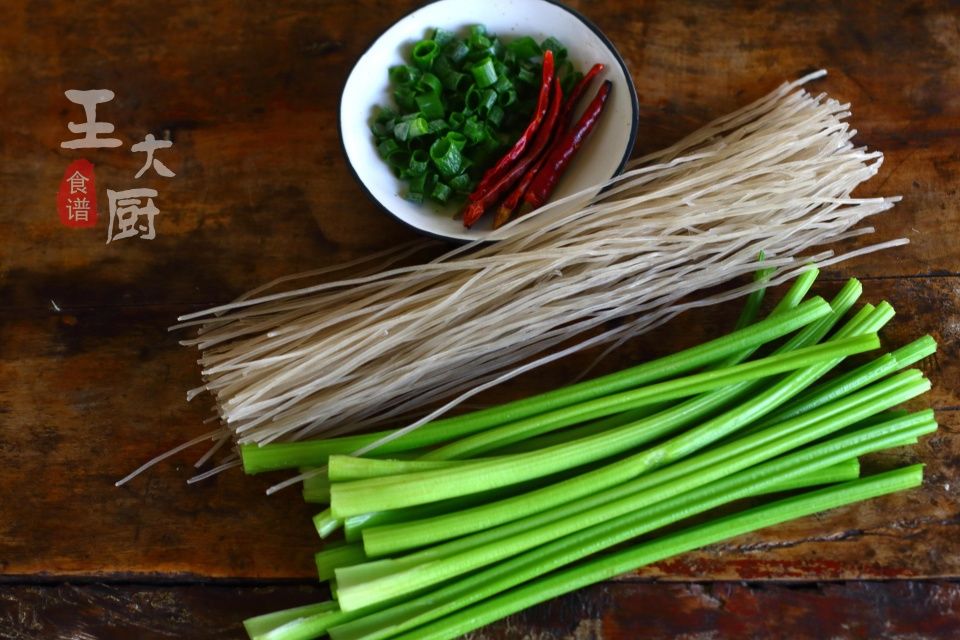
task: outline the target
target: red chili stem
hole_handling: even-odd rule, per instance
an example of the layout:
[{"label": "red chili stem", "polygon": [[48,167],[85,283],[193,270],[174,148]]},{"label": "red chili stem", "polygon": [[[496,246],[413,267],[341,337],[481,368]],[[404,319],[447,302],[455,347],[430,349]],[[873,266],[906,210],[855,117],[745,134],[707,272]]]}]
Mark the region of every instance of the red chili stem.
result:
[{"label": "red chili stem", "polygon": [[472,201],[480,199],[485,191],[501,177],[507,173],[524,151],[533,137],[537,132],[547,113],[550,95],[550,88],[555,76],[554,69],[554,60],[552,51],[548,49],[543,53],[542,72],[542,79],[536,108],[530,122],[520,137],[501,159],[491,168],[485,172],[475,189],[468,197]]},{"label": "red chili stem", "polygon": [[598,92],[574,127],[563,136],[563,141],[552,148],[543,166],[534,179],[524,196],[524,201],[538,209],[547,199],[583,142],[593,129],[604,107],[613,84],[608,80],[603,83]]},{"label": "red chili stem", "polygon": [[485,211],[499,201],[505,192],[522,177],[524,173],[546,149],[556,126],[562,100],[562,91],[560,87],[559,79],[554,78],[552,96],[546,117],[533,140],[527,153],[494,184],[478,199],[468,204],[464,211],[463,220],[465,226],[470,227],[480,218]]}]

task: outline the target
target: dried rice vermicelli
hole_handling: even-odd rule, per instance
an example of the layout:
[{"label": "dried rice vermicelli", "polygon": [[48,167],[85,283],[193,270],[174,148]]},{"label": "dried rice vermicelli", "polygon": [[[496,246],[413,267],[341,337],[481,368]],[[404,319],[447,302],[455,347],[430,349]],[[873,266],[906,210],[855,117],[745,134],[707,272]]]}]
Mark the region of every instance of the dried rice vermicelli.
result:
[{"label": "dried rice vermicelli", "polygon": [[412,429],[484,389],[572,352],[601,344],[611,345],[663,323],[685,309],[745,295],[753,285],[738,286],[697,299],[696,294],[754,271],[761,250],[767,265],[779,269],[772,282],[787,280],[811,262],[822,264],[905,242],[899,239],[839,256],[812,248],[873,231],[858,225],[864,218],[891,208],[897,197],[853,198],[854,188],[877,173],[883,154],[853,145],[848,106],[823,95],[812,96],[799,85],[823,74],[818,72],[783,86],[752,104],[711,123],[668,148],[631,162],[626,171],[606,184],[553,203],[494,232],[498,243],[466,245],[422,265],[388,266],[422,248],[416,243],[373,258],[369,275],[274,292],[279,281],[226,305],[183,316],[178,327],[198,326],[197,336],[184,342],[198,347],[204,384],[190,394],[212,393],[223,428],[209,437],[261,443],[342,433],[386,423],[395,424],[444,400],[443,406],[409,425]]}]

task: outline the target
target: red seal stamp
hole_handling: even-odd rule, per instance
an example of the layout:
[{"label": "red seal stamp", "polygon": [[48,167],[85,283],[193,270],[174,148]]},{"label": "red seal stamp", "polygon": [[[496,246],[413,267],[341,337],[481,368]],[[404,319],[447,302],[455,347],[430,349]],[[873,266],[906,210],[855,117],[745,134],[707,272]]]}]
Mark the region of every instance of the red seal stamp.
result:
[{"label": "red seal stamp", "polygon": [[86,159],[78,159],[71,163],[66,169],[58,191],[57,202],[57,208],[61,222],[68,227],[80,228],[95,227],[97,219],[97,208],[94,172],[94,165]]}]

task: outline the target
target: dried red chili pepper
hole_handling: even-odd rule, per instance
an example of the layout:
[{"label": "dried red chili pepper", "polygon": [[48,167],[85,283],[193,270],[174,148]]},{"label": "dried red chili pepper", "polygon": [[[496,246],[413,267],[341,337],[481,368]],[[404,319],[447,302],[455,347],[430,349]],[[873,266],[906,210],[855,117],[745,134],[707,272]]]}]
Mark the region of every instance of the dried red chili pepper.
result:
[{"label": "dried red chili pepper", "polygon": [[[521,180],[499,207],[493,227],[497,228],[506,223],[515,212],[534,178],[543,165],[546,158],[563,139],[563,135],[555,135],[550,145],[537,161],[528,169]],[[597,63],[579,80],[565,100],[558,118],[557,128],[565,132],[569,129],[571,120],[576,104],[594,78],[604,69],[603,63]]]},{"label": "dried red chili pepper", "polygon": [[593,79],[605,68],[601,62],[593,65],[589,71],[581,78],[571,91],[567,97],[559,117],[559,121],[565,130],[569,128],[575,107]]},{"label": "dried red chili pepper", "polygon": [[474,201],[469,203],[464,210],[463,219],[465,227],[470,227],[482,216],[485,211],[499,201],[505,192],[522,177],[524,173],[537,159],[548,146],[556,126],[562,100],[562,92],[558,78],[554,78],[550,104],[546,117],[533,140],[527,153],[514,164],[509,170]]},{"label": "dried red chili pepper", "polygon": [[550,94],[550,89],[554,79],[554,60],[552,51],[548,49],[544,52],[542,66],[542,79],[536,108],[531,120],[523,133],[506,154],[491,168],[486,171],[474,190],[468,197],[472,201],[480,199],[485,191],[501,177],[509,171],[524,151],[532,138],[539,129],[548,109]]},{"label": "dried red chili pepper", "polygon": [[531,183],[543,164],[549,152],[550,146],[546,151],[542,153],[535,163],[529,167],[518,184],[504,200],[498,209],[493,225],[494,229],[498,228],[507,222],[516,211],[519,206],[521,199],[528,189]]},{"label": "dried red chili pepper", "polygon": [[551,193],[585,138],[589,135],[603,109],[613,83],[608,80],[603,83],[595,97],[577,123],[550,152],[542,168],[537,174],[523,198],[528,203],[535,208],[541,207]]}]

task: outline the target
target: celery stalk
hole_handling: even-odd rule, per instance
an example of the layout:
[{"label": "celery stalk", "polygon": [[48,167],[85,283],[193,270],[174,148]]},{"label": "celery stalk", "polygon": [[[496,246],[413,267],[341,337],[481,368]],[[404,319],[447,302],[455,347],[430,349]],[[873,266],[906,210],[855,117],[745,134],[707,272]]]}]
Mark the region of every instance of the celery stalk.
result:
[{"label": "celery stalk", "polygon": [[442,640],[459,636],[491,622],[549,599],[610,578],[656,561],[766,527],[822,511],[919,486],[922,481],[922,465],[915,465],[792,497],[689,528],[625,550],[587,562],[581,565],[526,584],[509,592],[494,597],[447,617],[398,636],[393,636],[395,640]]}]

